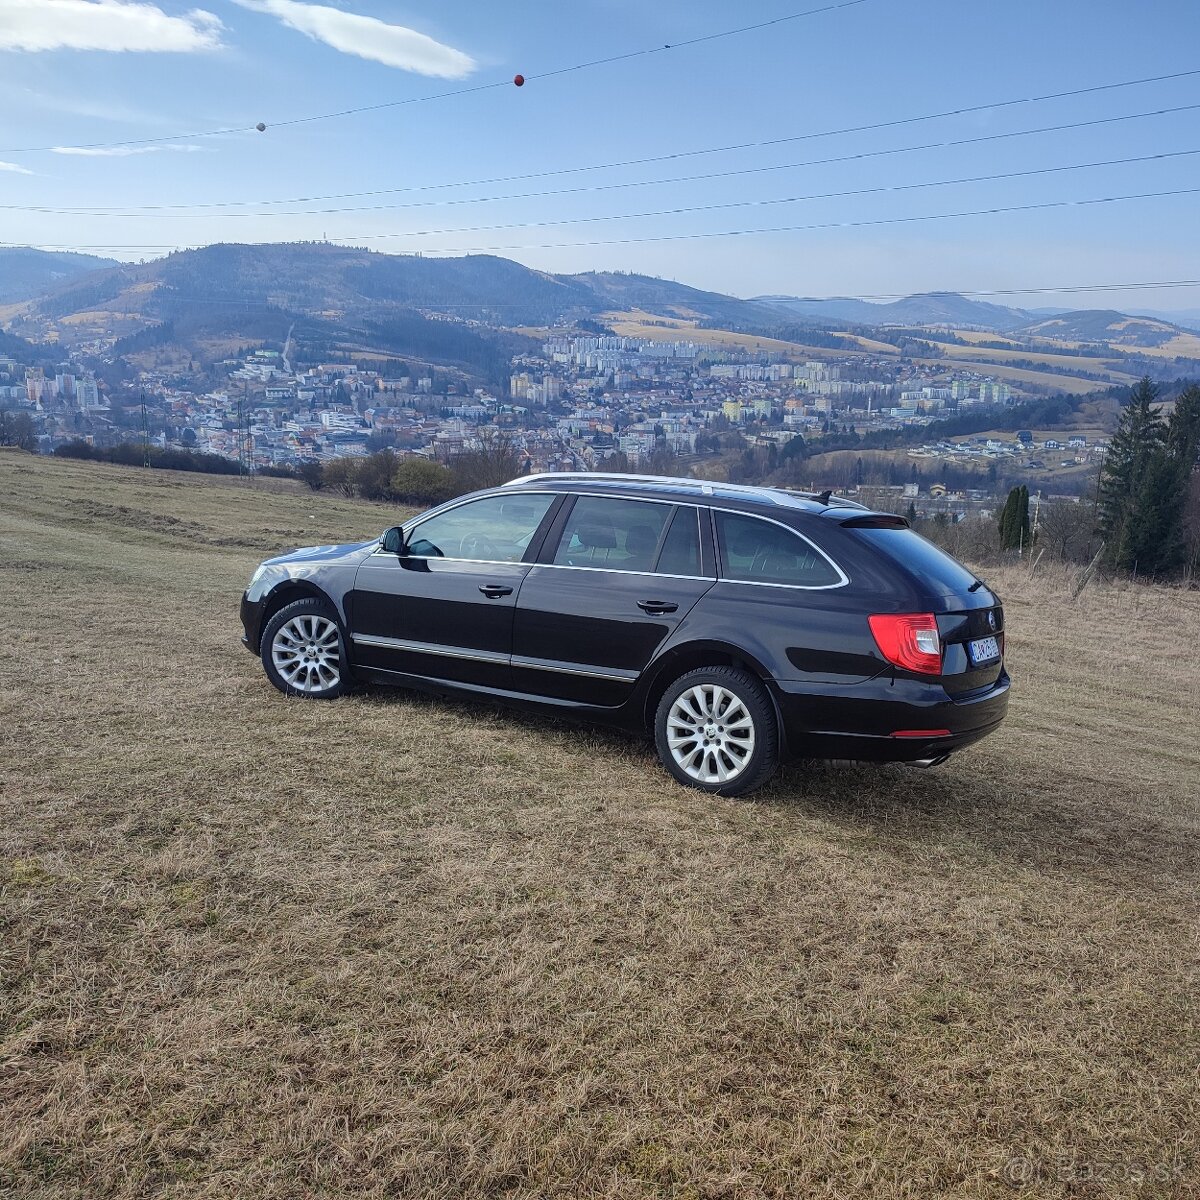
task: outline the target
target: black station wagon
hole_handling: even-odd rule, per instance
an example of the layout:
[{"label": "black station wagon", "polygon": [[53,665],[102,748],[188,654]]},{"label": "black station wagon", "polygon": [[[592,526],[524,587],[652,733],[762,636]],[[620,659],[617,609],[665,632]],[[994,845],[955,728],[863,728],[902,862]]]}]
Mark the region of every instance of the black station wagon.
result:
[{"label": "black station wagon", "polygon": [[244,639],[277,689],[294,696],[332,699],[360,680],[539,706],[652,734],[663,765],[680,783],[730,796],[761,786],[784,757],[901,761],[930,766],[995,730],[1006,714],[1010,681],[1004,667],[1004,618],[999,599],[973,573],[911,530],[905,519],[822,494],[633,475],[545,474],[454,499],[364,544],[303,548],[260,565],[240,605]]}]

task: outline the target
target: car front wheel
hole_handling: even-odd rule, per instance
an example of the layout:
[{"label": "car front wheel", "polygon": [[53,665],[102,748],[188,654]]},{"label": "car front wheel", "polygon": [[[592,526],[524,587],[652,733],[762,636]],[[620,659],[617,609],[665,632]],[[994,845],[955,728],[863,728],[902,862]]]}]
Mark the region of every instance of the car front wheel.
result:
[{"label": "car front wheel", "polygon": [[696,669],[680,677],[667,690],[659,704],[655,721],[655,742],[661,762],[680,783],[713,793],[731,796],[746,794],[762,785],[776,770],[779,760],[779,737],[774,708],[763,684],[751,674],[731,666]]},{"label": "car front wheel", "polygon": [[314,699],[329,699],[340,695],[347,689],[348,673],[341,630],[329,607],[314,597],[297,601],[280,610],[269,622],[262,638],[261,657],[267,677],[276,688],[288,695]]}]

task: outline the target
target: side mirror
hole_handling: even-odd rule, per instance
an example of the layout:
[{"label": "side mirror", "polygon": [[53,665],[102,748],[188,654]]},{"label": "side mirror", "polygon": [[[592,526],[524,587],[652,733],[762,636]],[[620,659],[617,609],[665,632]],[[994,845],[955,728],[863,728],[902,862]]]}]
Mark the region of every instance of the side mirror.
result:
[{"label": "side mirror", "polygon": [[399,556],[403,556],[409,553],[403,529],[399,527],[392,527],[386,531],[382,539],[382,547],[385,552],[393,553]]}]

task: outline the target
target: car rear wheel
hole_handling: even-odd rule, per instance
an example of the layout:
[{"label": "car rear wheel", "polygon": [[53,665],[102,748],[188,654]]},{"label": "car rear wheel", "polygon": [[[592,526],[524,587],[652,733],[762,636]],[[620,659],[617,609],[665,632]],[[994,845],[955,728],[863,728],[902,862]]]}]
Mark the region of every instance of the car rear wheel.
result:
[{"label": "car rear wheel", "polygon": [[276,688],[288,695],[314,699],[329,699],[340,695],[347,689],[348,673],[341,630],[329,606],[313,597],[294,602],[280,610],[269,622],[262,638],[261,657],[267,677]]},{"label": "car rear wheel", "polygon": [[667,690],[659,704],[655,721],[655,743],[662,764],[680,783],[712,793],[732,796],[745,794],[761,786],[776,770],[779,760],[779,737],[774,708],[763,684],[751,674],[733,667],[712,667],[691,671],[677,679]]}]

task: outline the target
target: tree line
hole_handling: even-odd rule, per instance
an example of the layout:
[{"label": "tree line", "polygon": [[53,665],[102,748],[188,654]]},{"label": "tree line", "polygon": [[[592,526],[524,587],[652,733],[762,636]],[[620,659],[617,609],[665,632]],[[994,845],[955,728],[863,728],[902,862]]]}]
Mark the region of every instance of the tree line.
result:
[{"label": "tree line", "polygon": [[448,464],[414,455],[400,455],[388,448],[360,458],[345,457],[302,464],[295,474],[314,490],[328,490],[345,496],[383,502],[429,505],[469,492],[502,484],[522,473],[523,456],[503,431],[490,435],[485,432],[479,448],[453,457]]},{"label": "tree line", "polygon": [[53,452],[55,457],[113,463],[118,465],[141,466],[148,465],[153,468],[225,475],[239,475],[244,469],[237,461],[216,454],[153,446],[145,446],[140,442],[123,442],[110,447],[97,447],[83,440],[75,440],[58,445]]}]

